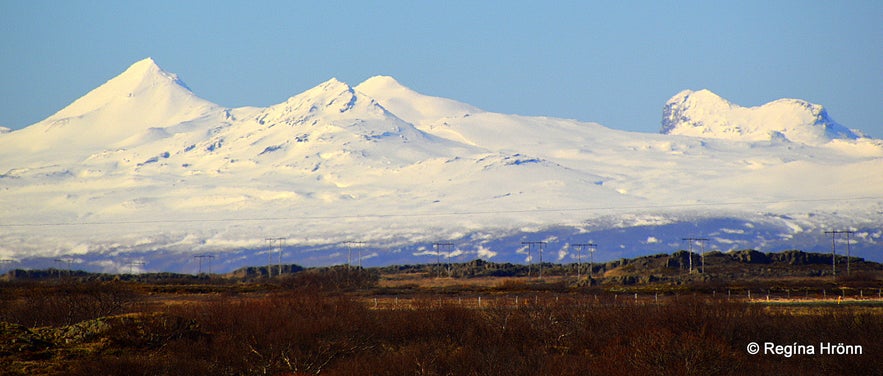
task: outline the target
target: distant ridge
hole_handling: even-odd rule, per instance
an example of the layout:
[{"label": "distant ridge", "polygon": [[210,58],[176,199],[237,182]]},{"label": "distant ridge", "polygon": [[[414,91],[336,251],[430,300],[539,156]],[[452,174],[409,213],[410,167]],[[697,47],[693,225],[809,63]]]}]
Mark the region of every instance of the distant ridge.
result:
[{"label": "distant ridge", "polygon": [[[879,257],[883,186],[883,165],[883,141],[839,130],[821,106],[798,100],[781,100],[755,108],[741,108],[708,91],[682,92],[666,104],[663,134],[625,132],[578,120],[493,113],[453,100],[418,93],[388,76],[374,76],[355,86],[333,78],[268,107],[226,108],[197,97],[180,78],[145,58],[43,121],[0,135],[0,259],[35,269],[63,258],[90,270],[125,270],[127,259],[144,260],[146,270],[179,271],[194,269],[193,255],[216,255],[220,272],[266,260],[267,238],[288,238],[282,261],[310,266],[341,264],[347,259],[341,245],[352,240],[366,243],[362,260],[367,265],[414,263],[436,258],[458,263],[475,259],[526,264],[539,256],[523,245],[524,241],[547,243],[546,259],[564,263],[578,257],[572,244],[599,243],[598,258],[610,260],[667,252],[682,246],[686,236],[707,238],[707,250],[743,249],[824,251],[833,240],[825,233],[833,228],[852,231],[849,241],[854,256]],[[443,255],[432,252],[435,241],[457,245]]]},{"label": "distant ridge", "polygon": [[[832,269],[832,255],[792,250],[777,252],[761,252],[749,249],[735,251],[698,253],[693,253],[693,273],[688,275],[689,251],[679,251],[669,254],[659,254],[593,263],[572,263],[548,262],[544,264],[545,276],[575,276],[579,267],[581,276],[587,280],[590,274],[594,284],[611,285],[637,285],[711,281],[723,285],[735,285],[757,283],[763,280],[779,280],[785,278],[803,278],[802,284],[812,280],[811,285],[828,281],[835,273]],[[527,277],[532,274],[529,265],[491,262],[479,259],[468,262],[458,263],[445,262],[442,266],[434,263],[392,265],[364,268],[369,272],[387,274],[425,274],[431,279],[441,266],[446,270],[445,277],[460,278],[493,277]],[[166,280],[179,281],[187,280],[198,281],[201,277],[190,274],[129,272],[125,270],[115,274],[51,270],[11,270],[0,277],[7,280],[43,280],[60,278],[62,272],[67,279],[92,280],[133,280],[159,282]],[[246,266],[218,276],[236,280],[263,280],[322,268],[307,268],[294,264],[273,264],[260,266]],[[883,277],[883,264],[864,260],[858,257],[849,257],[850,277],[866,283],[880,283],[879,278]],[[836,258],[840,281],[848,280],[846,273],[847,257],[839,254]],[[533,265],[533,274],[540,265]]]},{"label": "distant ridge", "polygon": [[796,99],[781,99],[756,107],[747,108],[736,105],[707,90],[694,91],[685,90],[672,97],[664,106],[661,133],[666,134],[749,141],[766,141],[778,139],[810,144],[820,144],[836,139],[855,139],[861,137],[857,133],[838,124],[829,117],[823,106]]}]

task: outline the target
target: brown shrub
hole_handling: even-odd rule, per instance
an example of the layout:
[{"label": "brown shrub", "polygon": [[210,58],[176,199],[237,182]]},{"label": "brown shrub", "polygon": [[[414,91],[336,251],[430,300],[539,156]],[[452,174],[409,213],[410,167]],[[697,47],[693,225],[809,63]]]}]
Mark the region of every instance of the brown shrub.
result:
[{"label": "brown shrub", "polygon": [[[512,297],[496,296],[479,308],[471,304],[457,304],[436,295],[417,296],[407,308],[371,309],[356,296],[332,293],[322,288],[292,288],[283,292],[247,295],[221,295],[167,308],[164,314],[118,316],[106,321],[111,327],[82,341],[98,344],[94,353],[61,356],[66,374],[140,375],[187,374],[239,375],[278,374],[371,375],[594,375],[689,375],[768,374],[774,370],[782,374],[881,374],[877,354],[883,353],[883,322],[877,309],[824,306],[815,311],[770,310],[761,305],[689,296],[673,297],[659,304],[645,304],[602,293],[598,296],[536,292],[516,305]],[[821,341],[864,345],[863,356],[802,356],[748,355],[744,348],[749,342],[817,344]],[[59,336],[29,351],[62,354],[59,350],[45,351],[47,347],[60,346],[66,337]],[[7,325],[10,336],[23,331],[21,327]],[[0,362],[15,354],[0,354]]]},{"label": "brown shrub", "polygon": [[126,312],[140,299],[139,295],[129,286],[120,282],[73,282],[56,284],[37,283],[8,286],[12,292],[7,295],[0,311],[0,320],[24,325],[29,327],[70,325],[81,321],[119,314]]}]

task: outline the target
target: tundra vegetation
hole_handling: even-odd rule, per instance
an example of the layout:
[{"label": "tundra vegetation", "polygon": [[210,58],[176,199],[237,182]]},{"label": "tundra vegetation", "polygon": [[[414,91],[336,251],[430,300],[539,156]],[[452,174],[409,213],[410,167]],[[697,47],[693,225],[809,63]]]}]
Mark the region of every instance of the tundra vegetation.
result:
[{"label": "tundra vegetation", "polygon": [[[246,268],[227,275],[183,275],[161,274],[113,275],[51,271],[10,271],[0,285],[0,373],[11,375],[169,375],[192,374],[233,375],[626,375],[640,374],[681,375],[802,374],[880,374],[883,330],[882,265],[855,259],[849,277],[826,274],[832,259],[804,253],[766,254],[748,252],[706,255],[704,273],[685,271],[683,261],[691,256],[679,253],[599,264],[588,266],[545,264],[543,279],[538,278],[538,266],[495,264],[482,261],[460,264],[394,266],[367,269],[342,266],[306,269],[289,264],[280,275],[268,276],[266,267]],[[820,344],[860,346],[861,354],[820,353]],[[773,344],[783,349],[798,349],[789,356],[762,351]],[[761,352],[753,356],[745,349],[752,341],[760,344]]]}]

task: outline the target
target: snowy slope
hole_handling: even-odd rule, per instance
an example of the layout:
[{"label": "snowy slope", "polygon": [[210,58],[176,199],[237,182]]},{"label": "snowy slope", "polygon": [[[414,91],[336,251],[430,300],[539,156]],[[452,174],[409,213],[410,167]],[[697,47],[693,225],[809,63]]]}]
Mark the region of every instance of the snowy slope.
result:
[{"label": "snowy slope", "polygon": [[12,154],[26,158],[33,155],[48,156],[52,159],[79,156],[83,153],[102,149],[128,138],[133,135],[153,129],[161,134],[163,128],[184,123],[208,115],[219,110],[218,106],[194,95],[176,75],[168,73],[159,68],[152,59],[148,58],[131,65],[126,71],[86,94],[55,114],[40,122],[0,138],[0,148]]},{"label": "snowy slope", "polygon": [[434,121],[449,117],[454,118],[467,116],[472,114],[483,113],[484,111],[473,106],[445,98],[427,96],[416,92],[402,85],[392,77],[386,76],[374,76],[356,86],[355,89],[368,95],[383,103],[384,106],[401,118],[418,126],[422,125],[428,121]]},{"label": "snowy slope", "polygon": [[[333,79],[270,107],[223,108],[197,97],[178,79],[147,58],[42,122],[0,137],[0,258],[18,260],[21,266],[50,267],[58,257],[73,257],[85,270],[129,270],[131,260],[145,261],[144,270],[195,271],[194,254],[217,254],[217,271],[267,262],[267,237],[286,237],[284,261],[310,265],[346,262],[340,243],[353,240],[366,242],[365,263],[433,262],[432,242],[453,240],[458,246],[448,257],[459,262],[479,257],[502,261],[526,262],[523,240],[549,240],[548,251],[563,263],[573,261],[569,243],[591,241],[599,243],[599,260],[683,249],[682,237],[700,235],[714,239],[708,247],[725,250],[733,248],[831,250],[823,231],[833,228],[853,228],[852,250],[861,256],[874,258],[883,236],[879,228],[883,201],[883,167],[883,141],[855,136],[818,138],[816,122],[790,105],[772,105],[773,110],[744,109],[721,100],[673,99],[664,116],[707,120],[712,113],[718,127],[739,124],[739,136],[675,134],[695,127],[677,123],[666,135],[625,132],[574,120],[489,113],[461,102],[416,93],[389,77],[375,76],[354,87]],[[746,120],[763,119],[763,130],[777,130],[790,140],[757,136],[762,127]]]},{"label": "snowy slope", "polygon": [[833,139],[855,139],[859,137],[856,133],[834,122],[828,115],[823,106],[796,99],[781,99],[756,107],[747,108],[733,104],[708,90],[693,91],[685,90],[671,98],[664,106],[661,134],[682,135],[735,140],[763,141],[780,139],[809,144],[818,144],[827,142]]}]

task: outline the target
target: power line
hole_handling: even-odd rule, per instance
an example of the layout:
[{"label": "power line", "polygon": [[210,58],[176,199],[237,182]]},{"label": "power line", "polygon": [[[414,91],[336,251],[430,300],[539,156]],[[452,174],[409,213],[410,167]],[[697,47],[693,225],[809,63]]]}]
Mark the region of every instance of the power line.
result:
[{"label": "power line", "polygon": [[[287,238],[283,237],[276,237],[274,238],[264,238],[268,243],[268,262],[267,266],[268,274],[268,278],[272,278],[272,251],[276,250],[278,258],[278,271],[277,275],[281,275],[282,273],[281,258],[282,250],[284,247],[284,243]],[[274,244],[277,246],[274,248]]]},{"label": "power line", "polygon": [[134,267],[137,266],[141,266],[145,265],[145,262],[143,261],[132,261],[129,263],[130,269],[130,273],[128,274],[134,274]]},{"label": "power line", "polygon": [[700,273],[704,273],[704,243],[701,243],[710,240],[707,238],[703,238],[689,237],[687,238],[683,238],[684,241],[689,241],[689,273],[687,274],[692,274],[693,246],[693,242],[695,241],[699,242],[702,247],[701,260],[702,265]]},{"label": "power line", "polygon": [[530,277],[532,259],[531,254],[531,250],[535,247],[537,247],[539,254],[539,278],[542,279],[543,273],[543,252],[546,242],[542,241],[527,241],[520,243],[523,245],[528,245],[528,256],[529,264],[528,273],[528,277]]},{"label": "power line", "polygon": [[202,275],[202,265],[203,259],[209,259],[208,270],[208,274],[212,274],[211,267],[211,262],[215,257],[214,255],[204,254],[202,255],[195,255],[194,258],[197,258],[198,262],[198,275]]},{"label": "power line", "polygon": [[352,248],[356,248],[358,253],[358,267],[361,268],[362,266],[361,262],[362,258],[361,250],[365,243],[364,241],[347,241],[343,243],[347,251],[347,267],[349,268],[351,265],[351,258]]},{"label": "power line", "polygon": [[589,277],[591,280],[593,269],[592,271],[593,265],[593,255],[596,249],[597,245],[593,243],[577,243],[570,245],[577,248],[578,252],[578,257],[577,280],[581,279],[580,278],[581,260],[582,249],[589,249],[591,261],[590,262],[589,273]]},{"label": "power line", "polygon": [[847,230],[832,230],[830,231],[825,231],[825,234],[830,234],[832,238],[832,273],[836,278],[836,239],[839,234],[846,234],[847,254],[847,277],[850,273],[850,241],[849,236],[855,233],[855,231]]},{"label": "power line", "polygon": [[436,265],[437,273],[437,277],[441,278],[441,265],[440,260],[441,248],[444,247],[449,250],[455,245],[452,243],[445,243],[437,242],[433,244],[433,245],[436,251],[437,261]]},{"label": "power line", "polygon": [[0,264],[9,264],[15,262],[15,260],[9,259],[0,259]]},{"label": "power line", "polygon": [[[67,275],[70,276],[71,274],[71,265],[74,260],[73,258],[62,258],[58,259],[53,260],[58,263],[66,263],[67,265]],[[61,274],[61,273],[60,269],[59,272],[59,278]]]}]

